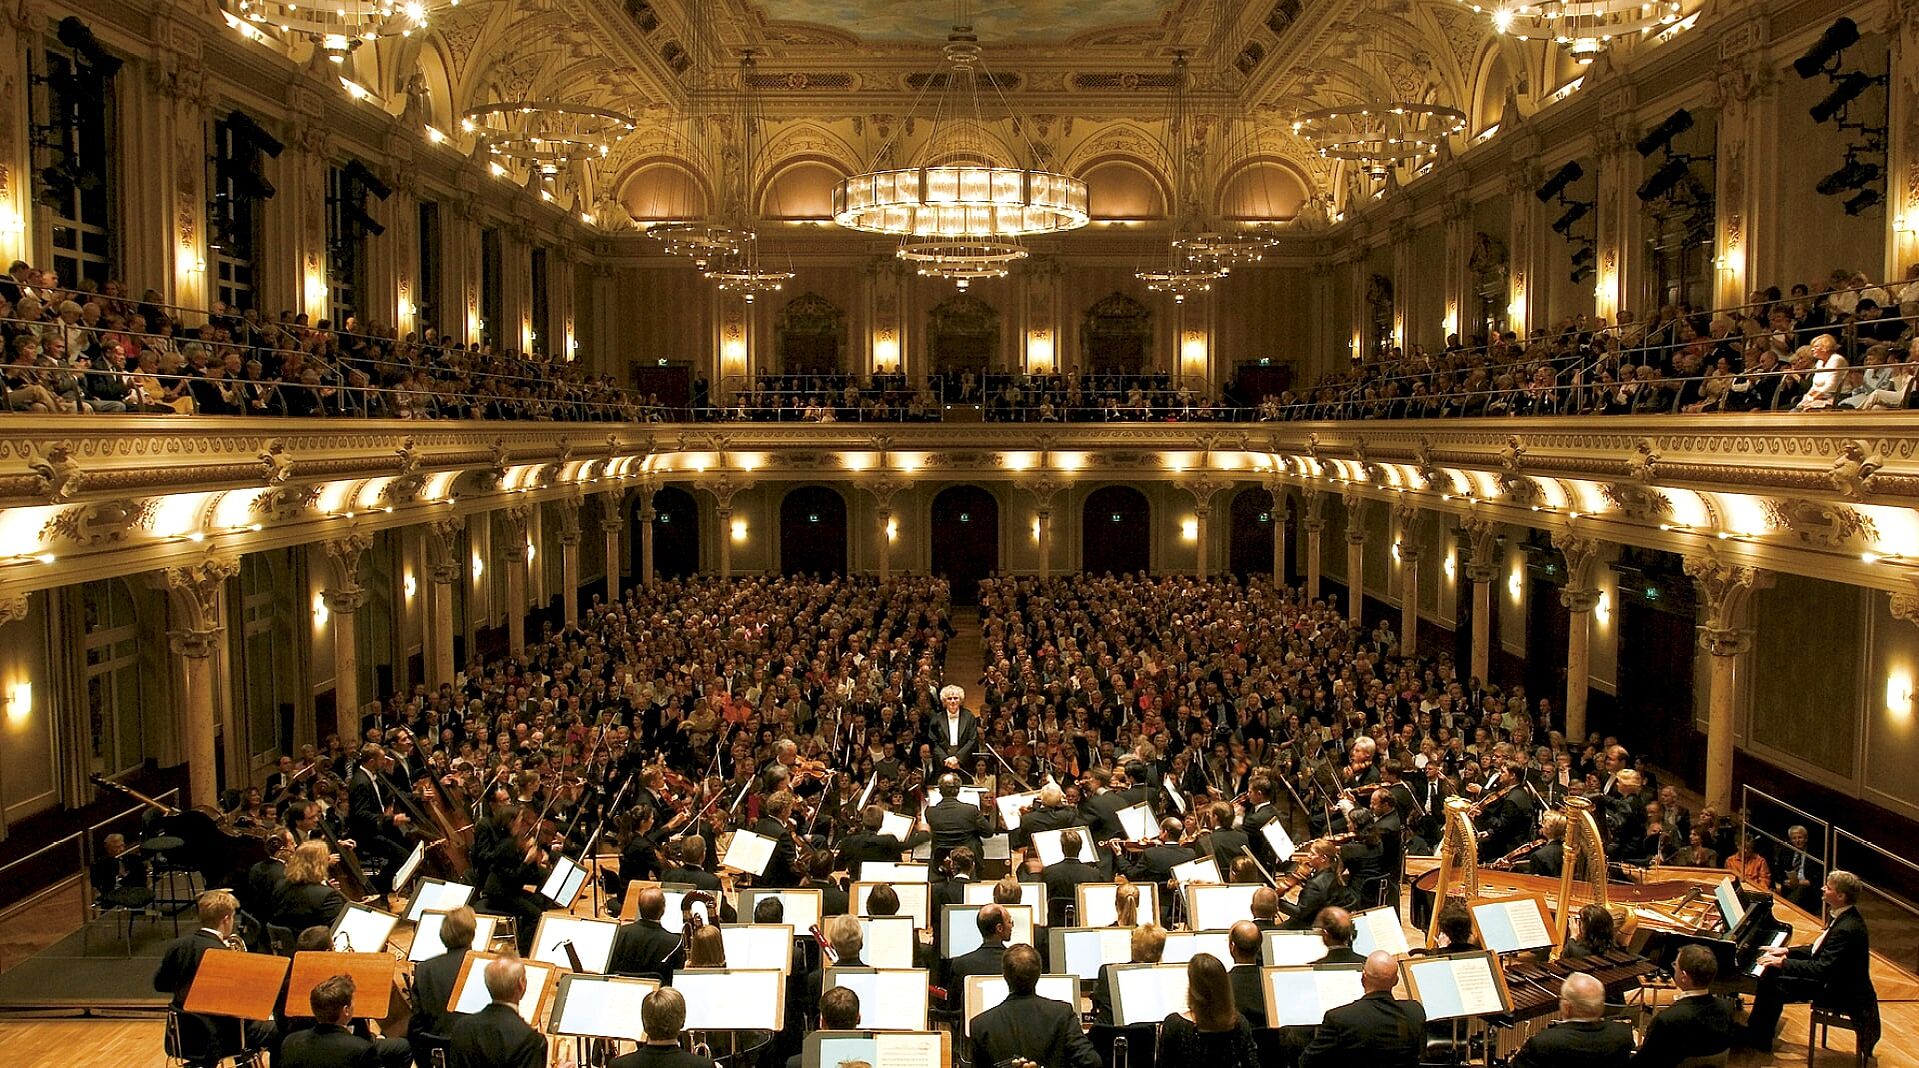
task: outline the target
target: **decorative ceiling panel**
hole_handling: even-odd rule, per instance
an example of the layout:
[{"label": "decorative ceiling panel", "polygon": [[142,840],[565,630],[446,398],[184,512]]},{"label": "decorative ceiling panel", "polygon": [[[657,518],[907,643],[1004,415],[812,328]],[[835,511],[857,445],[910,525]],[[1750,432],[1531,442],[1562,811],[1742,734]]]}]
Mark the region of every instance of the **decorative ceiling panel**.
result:
[{"label": "decorative ceiling panel", "polygon": [[[973,6],[974,28],[982,41],[1011,41],[1060,40],[1091,32],[1128,26],[1157,25],[1171,4],[1164,0],[977,0]],[[952,6],[939,0],[757,0],[768,21],[804,23],[834,28],[874,41],[936,41],[945,39],[952,23]]]}]

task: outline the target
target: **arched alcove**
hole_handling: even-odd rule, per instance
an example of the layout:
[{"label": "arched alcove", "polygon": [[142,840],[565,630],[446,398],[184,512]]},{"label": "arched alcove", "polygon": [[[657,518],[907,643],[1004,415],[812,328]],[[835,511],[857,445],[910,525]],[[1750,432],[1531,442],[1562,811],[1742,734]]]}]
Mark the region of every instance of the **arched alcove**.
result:
[{"label": "arched alcove", "polygon": [[780,515],[780,566],[783,574],[808,574],[829,575],[843,573],[847,567],[847,512],[844,498],[836,491],[826,486],[812,485],[793,489],[782,499]]},{"label": "arched alcove", "polygon": [[1152,533],[1150,504],[1142,493],[1131,486],[1105,486],[1088,495],[1082,507],[1082,570],[1092,574],[1142,572],[1150,570]]},{"label": "arched alcove", "polygon": [[1250,487],[1240,491],[1232,499],[1229,514],[1228,569],[1241,579],[1251,575],[1271,574],[1273,541],[1277,525],[1284,518],[1274,506],[1272,493],[1264,487]]},{"label": "arched alcove", "polygon": [[788,303],[775,318],[776,367],[784,374],[831,374],[840,370],[846,342],[846,317],[844,311],[816,293],[806,292]]},{"label": "arched alcove", "polygon": [[946,577],[951,585],[952,602],[957,605],[976,605],[978,583],[999,568],[999,506],[992,494],[978,485],[949,486],[934,497],[930,509],[931,568],[933,575]]},{"label": "arched alcove", "polygon": [[840,170],[831,164],[816,160],[800,160],[786,166],[777,172],[764,186],[761,197],[761,214],[766,219],[815,221],[830,219],[832,215],[832,198],[834,187],[844,176]]},{"label": "arched alcove", "polygon": [[703,218],[709,212],[708,199],[703,185],[695,175],[676,163],[661,161],[643,164],[621,183],[617,198],[635,220],[642,222]]},{"label": "arched alcove", "polygon": [[956,375],[967,370],[982,373],[990,364],[999,344],[1000,314],[996,309],[970,294],[959,293],[933,306],[928,313],[927,338],[929,364],[935,372]]},{"label": "arched alcove", "polygon": [[1237,169],[1222,183],[1218,199],[1220,214],[1228,219],[1250,221],[1284,221],[1293,219],[1309,197],[1309,189],[1305,180],[1295,168],[1275,160],[1256,160]]},{"label": "arched alcove", "polygon": [[1123,293],[1114,292],[1091,306],[1085,314],[1082,325],[1081,350],[1091,373],[1137,374],[1145,368],[1152,348],[1153,328],[1151,311],[1144,305]]},{"label": "arched alcove", "polygon": [[1090,216],[1095,219],[1151,219],[1165,217],[1168,197],[1159,180],[1143,166],[1133,161],[1113,159],[1103,161],[1085,169],[1081,176],[1088,186],[1088,207]]},{"label": "arched alcove", "polygon": [[[653,521],[654,567],[657,576],[670,579],[698,573],[700,552],[700,519],[697,501],[691,493],[675,486],[664,486],[655,492],[653,499],[655,517]],[[640,576],[642,547],[636,535],[632,540],[633,573]],[[639,531],[638,505],[636,501],[634,521],[628,529]]]}]

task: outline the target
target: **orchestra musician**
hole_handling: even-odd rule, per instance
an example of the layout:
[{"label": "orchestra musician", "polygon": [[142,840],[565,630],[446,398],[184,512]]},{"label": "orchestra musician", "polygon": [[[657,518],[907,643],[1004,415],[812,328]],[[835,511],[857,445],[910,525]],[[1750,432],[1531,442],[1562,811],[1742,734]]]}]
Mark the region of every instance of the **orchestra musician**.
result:
[{"label": "orchestra musician", "polygon": [[684,995],[670,987],[661,987],[647,994],[641,1003],[641,1020],[647,1039],[636,1051],[617,1057],[610,1062],[609,1068],[715,1068],[711,1059],[681,1049],[679,1036],[684,1027],[687,1012]]},{"label": "orchestra musician", "polygon": [[1321,909],[1330,906],[1349,907],[1354,904],[1352,892],[1345,879],[1338,846],[1323,837],[1308,844],[1306,864],[1311,872],[1302,882],[1297,902],[1288,902],[1283,897],[1278,900],[1278,910],[1289,918],[1282,927],[1289,930],[1310,930]]},{"label": "orchestra musician", "polygon": [[977,857],[983,850],[982,840],[993,832],[981,808],[959,799],[960,779],[957,773],[949,771],[939,775],[936,790],[939,800],[926,809],[924,822],[932,837],[933,859],[936,865],[953,850],[962,847],[969,848]]},{"label": "orchestra musician", "polygon": [[449,1068],[545,1068],[547,1061],[547,1038],[527,1024],[517,1008],[528,990],[524,962],[515,956],[502,956],[488,962],[482,977],[491,1002],[478,1012],[459,1019],[452,1028],[448,1049]]},{"label": "orchestra musician", "polygon": [[1558,877],[1561,873],[1564,861],[1565,839],[1569,823],[1563,812],[1549,811],[1542,817],[1539,831],[1545,842],[1526,859],[1526,872],[1535,876]]},{"label": "orchestra musician", "polygon": [[1006,908],[998,904],[987,904],[975,914],[978,931],[981,936],[981,945],[970,952],[952,958],[947,969],[947,987],[957,1002],[963,994],[966,978],[973,975],[994,976],[1001,974],[1004,956],[1008,943],[1012,937],[1012,920]]},{"label": "orchestra musician", "polygon": [[[1156,964],[1161,962],[1167,935],[1166,930],[1156,924],[1148,923],[1133,928],[1129,940],[1129,963],[1142,964]],[[1112,1013],[1113,964],[1102,964],[1090,996],[1094,1012],[1094,1023],[1101,1025],[1111,1025],[1114,1021]]]},{"label": "orchestra musician", "polygon": [[147,866],[140,852],[130,847],[121,833],[109,833],[102,841],[101,855],[94,861],[90,870],[90,881],[98,904],[104,908],[143,908],[152,902],[154,895],[147,885]]},{"label": "orchestra musician", "polygon": [[1246,791],[1247,807],[1241,820],[1240,826],[1250,840],[1255,856],[1271,870],[1277,863],[1287,858],[1275,858],[1271,845],[1260,831],[1265,824],[1278,818],[1278,813],[1273,803],[1273,786],[1270,779],[1262,775],[1253,778]]},{"label": "orchestra musician", "polygon": [[1623,1068],[1633,1061],[1634,1044],[1632,1029],[1623,1021],[1610,1021],[1605,1018],[1606,998],[1604,985],[1589,973],[1575,972],[1562,982],[1559,1000],[1560,1020],[1530,1038],[1513,1061],[1513,1068]]},{"label": "orchestra musician", "polygon": [[638,891],[635,921],[620,927],[615,935],[607,967],[609,973],[627,976],[653,976],[669,982],[676,968],[684,966],[685,952],[679,935],[664,928],[661,921],[665,914],[666,899],[663,891],[656,887],[644,887]]},{"label": "orchestra musician", "polygon": [[362,860],[377,865],[371,874],[379,891],[389,891],[392,871],[404,860],[410,851],[404,840],[409,819],[405,812],[392,811],[395,789],[389,778],[392,760],[379,745],[366,745],[360,752],[358,765],[347,783],[348,831]]},{"label": "orchestra musician", "polygon": [[[274,923],[297,931],[313,926],[330,927],[348,905],[339,890],[328,883],[329,852],[325,842],[310,841],[295,847],[285,867],[285,883],[273,900],[271,916]],[[352,949],[361,952],[378,952],[382,947],[361,946]]]},{"label": "orchestra musician", "polygon": [[[1854,873],[1835,869],[1825,879],[1822,897],[1830,918],[1822,932],[1810,947],[1776,947],[1763,951],[1757,962],[1764,970],[1740,1044],[1762,1052],[1771,1051],[1784,1004],[1809,1001],[1849,1011],[1862,1025],[1858,1038],[1860,1048],[1868,1057],[1877,1037],[1877,996],[1870,975],[1870,946],[1866,923],[1856,906],[1863,884]],[[1862,1024],[1869,1013],[1872,1023],[1869,1029]]]},{"label": "orchestra musician", "polygon": [[336,975],[316,984],[308,994],[315,1025],[287,1034],[274,1063],[281,1068],[371,1068],[374,1064],[386,1068],[405,1068],[411,1057],[410,1047],[404,1039],[367,1039],[350,1030],[355,983],[349,975]]},{"label": "orchestra musician", "polygon": [[790,791],[780,790],[767,799],[762,815],[750,829],[755,833],[773,840],[775,844],[770,858],[762,874],[755,882],[760,886],[789,888],[798,885],[800,871],[795,829],[790,821],[797,800]]},{"label": "orchestra musician", "polygon": [[1312,1040],[1300,1057],[1300,1068],[1330,1068],[1337,1065],[1365,1064],[1368,1068],[1417,1068],[1425,1045],[1426,1013],[1417,1001],[1394,999],[1393,992],[1399,980],[1399,963],[1389,952],[1377,951],[1367,957],[1362,975],[1363,996],[1356,1002],[1327,1011]]},{"label": "orchestra musician", "polygon": [[1078,819],[1077,812],[1065,804],[1063,789],[1056,783],[1050,781],[1040,786],[1037,801],[1022,813],[1019,828],[1011,837],[1011,845],[1021,848],[1028,848],[1035,833],[1051,830],[1060,830],[1075,825]]},{"label": "orchestra musician", "polygon": [[1350,912],[1345,908],[1330,906],[1319,912],[1314,926],[1320,933],[1322,943],[1326,946],[1326,952],[1319,963],[1328,964],[1363,964],[1366,958],[1352,948],[1356,933],[1355,924]]},{"label": "orchestra musician", "polygon": [[1236,1006],[1240,1014],[1252,1028],[1266,1027],[1267,1015],[1261,977],[1262,932],[1251,920],[1242,920],[1233,924],[1228,933],[1229,952],[1232,962],[1228,974]]},{"label": "orchestra musician", "polygon": [[1250,845],[1250,839],[1245,831],[1233,826],[1234,816],[1233,806],[1227,801],[1216,801],[1208,807],[1207,812],[1212,826],[1200,835],[1197,843],[1199,856],[1212,856],[1223,868],[1234,858],[1242,855],[1242,850]]},{"label": "orchestra musician", "polygon": [[1062,860],[1041,869],[1041,881],[1046,885],[1049,917],[1063,916],[1065,908],[1076,901],[1076,888],[1080,883],[1106,881],[1107,873],[1095,866],[1080,859],[1084,838],[1078,829],[1068,828],[1060,834]]},{"label": "orchestra musician", "polygon": [[848,871],[856,881],[860,878],[861,867],[865,861],[896,861],[911,846],[893,835],[880,833],[884,823],[886,811],[880,804],[869,804],[861,811],[860,830],[842,837],[838,845],[837,862],[841,869]]},{"label": "orchestra musician", "polygon": [[189,1066],[210,1066],[245,1049],[263,1049],[271,1034],[271,1023],[185,1013],[184,1005],[205,953],[210,950],[227,950],[244,948],[234,932],[238,900],[226,890],[210,890],[201,894],[194,903],[200,928],[168,943],[152,979],[153,990],[170,995],[171,1012],[177,1016],[181,1055]]},{"label": "orchestra musician", "polygon": [[1672,1003],[1652,1018],[1632,1063],[1633,1068],[1675,1068],[1683,1062],[1725,1054],[1734,1044],[1738,1029],[1728,1002],[1713,995],[1710,989],[1718,973],[1717,959],[1709,948],[1700,945],[1687,945],[1678,950],[1673,969],[1676,994]]},{"label": "orchestra musician", "polygon": [[963,707],[965,688],[955,684],[947,684],[939,692],[943,715],[936,718],[932,731],[932,754],[937,765],[944,770],[962,774],[972,767],[980,746],[978,719],[972,711]]},{"label": "orchestra musician", "polygon": [[462,1014],[450,1012],[455,987],[467,953],[472,949],[476,931],[476,916],[472,907],[462,906],[442,917],[439,933],[444,952],[417,963],[413,973],[414,1005],[407,1032],[418,1066],[430,1065],[432,1049],[444,1047],[453,1025]]},{"label": "orchestra musician", "polygon": [[994,1068],[1011,1059],[1020,1058],[1050,1068],[1103,1068],[1103,1061],[1080,1027],[1077,1007],[1037,996],[1036,991],[1042,967],[1037,949],[1020,943],[1005,950],[1002,972],[1008,989],[1005,1001],[974,1018],[971,1037],[970,1068]]},{"label": "orchestra musician", "polygon": [[486,875],[481,887],[481,902],[486,911],[515,918],[520,951],[523,955],[531,952],[535,930],[543,908],[537,892],[527,889],[542,884],[546,854],[538,839],[538,813],[515,803],[503,807],[496,817],[496,831],[485,865]]}]

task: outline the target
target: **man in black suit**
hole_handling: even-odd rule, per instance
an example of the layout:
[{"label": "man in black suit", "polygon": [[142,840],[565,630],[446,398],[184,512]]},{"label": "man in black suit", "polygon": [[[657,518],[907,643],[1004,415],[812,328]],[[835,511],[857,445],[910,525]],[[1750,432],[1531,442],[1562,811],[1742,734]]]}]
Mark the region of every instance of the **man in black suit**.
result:
[{"label": "man in black suit", "polygon": [[452,998],[459,973],[476,934],[476,917],[472,907],[463,906],[442,917],[439,936],[445,952],[417,963],[414,970],[415,1010],[408,1026],[408,1037],[413,1047],[416,1062],[423,1068],[430,1064],[432,1049],[449,1037],[452,1026],[465,1015],[451,1012]]},{"label": "man in black suit", "polygon": [[1251,920],[1242,920],[1233,924],[1229,932],[1229,947],[1232,963],[1228,974],[1236,1007],[1252,1028],[1263,1028],[1268,1024],[1261,978],[1262,932]]},{"label": "man in black suit", "polygon": [[664,929],[660,921],[665,911],[665,895],[658,887],[646,887],[638,892],[636,921],[620,928],[615,936],[608,963],[608,973],[622,975],[656,975],[669,983],[674,971],[685,963],[685,950],[680,936]]},{"label": "man in black suit", "polygon": [[325,979],[311,990],[309,998],[315,1025],[287,1035],[274,1064],[283,1068],[405,1068],[411,1056],[407,1042],[399,1039],[368,1040],[350,1030],[355,983],[350,976],[340,975]]},{"label": "man in black suit", "polygon": [[379,745],[367,745],[360,750],[359,764],[348,781],[348,831],[355,842],[354,849],[364,861],[381,861],[374,881],[382,890],[390,887],[391,872],[405,859],[410,850],[404,841],[409,817],[403,812],[389,813],[396,794],[388,774],[393,765],[391,757]]},{"label": "man in black suit", "polygon": [[842,838],[839,845],[838,862],[841,869],[847,871],[856,882],[861,878],[861,865],[868,860],[898,862],[908,846],[894,835],[879,833],[885,819],[885,809],[877,804],[869,804],[861,811],[861,830]]},{"label": "man in black suit", "polygon": [[[1160,885],[1159,897],[1169,914],[1173,895],[1167,888],[1174,868],[1197,859],[1195,849],[1179,844],[1183,829],[1179,819],[1169,816],[1160,823],[1160,842],[1141,850],[1129,859],[1118,844],[1114,844],[1114,868],[1136,882],[1150,882]],[[1222,875],[1230,869],[1229,864],[1221,864]]]},{"label": "man in black suit", "polygon": [[210,1065],[241,1050],[263,1048],[272,1029],[271,1023],[245,1022],[237,1019],[184,1013],[183,1007],[205,952],[233,948],[237,899],[225,890],[204,891],[195,902],[200,928],[169,943],[152,980],[153,990],[170,994],[172,1007],[179,1015],[181,1048],[189,1065]]},{"label": "man in black suit", "polygon": [[761,816],[751,829],[755,833],[774,840],[775,844],[770,858],[763,872],[754,880],[757,886],[777,888],[790,888],[798,886],[800,874],[797,863],[797,850],[793,829],[788,822],[797,799],[788,790],[779,790],[768,798]]},{"label": "man in black suit", "polygon": [[[1767,949],[1758,960],[1765,967],[1741,1043],[1762,1052],[1771,1051],[1784,1003],[1816,1000],[1819,1004],[1862,1014],[1870,1008],[1876,1021],[1877,998],[1869,973],[1871,964],[1868,933],[1864,919],[1855,907],[1862,885],[1856,874],[1834,869],[1824,881],[1823,899],[1830,918],[1824,931],[1811,947]],[[1879,1035],[1875,1026],[1870,1034],[1860,1033],[1859,1044],[1868,1054]]]},{"label": "man in black suit", "polygon": [[1248,785],[1246,810],[1240,826],[1248,838],[1255,855],[1269,870],[1277,871],[1276,865],[1291,858],[1275,858],[1270,844],[1260,829],[1279,817],[1272,800],[1273,786],[1270,779],[1262,775],[1254,778]]},{"label": "man in black suit", "polygon": [[1101,1068],[1102,1060],[1081,1029],[1077,1007],[1037,996],[1035,992],[1042,967],[1037,949],[1021,944],[1005,950],[1002,972],[1009,990],[1006,1000],[973,1020],[970,1064],[974,1068],[992,1068],[1009,1058],[1023,1058],[1049,1068]]},{"label": "man in black suit", "polygon": [[1329,907],[1321,910],[1315,921],[1315,928],[1319,931],[1322,942],[1327,948],[1320,962],[1326,964],[1364,964],[1366,958],[1355,951],[1352,947],[1356,934],[1354,921],[1347,909],[1339,907]]},{"label": "man in black suit", "polygon": [[547,1061],[547,1039],[527,1024],[520,1014],[519,1005],[527,990],[524,964],[518,957],[504,956],[491,961],[486,967],[483,978],[492,1002],[479,1012],[462,1018],[454,1026],[449,1047],[448,1068],[545,1068]]},{"label": "man in black suit", "polygon": [[856,968],[865,966],[861,956],[863,949],[863,932],[857,916],[842,914],[825,919],[824,931],[835,958],[830,964],[822,957],[821,966],[807,975],[807,1004],[818,1004],[823,996],[825,970],[830,967]]},{"label": "man in black suit", "polygon": [[[823,993],[818,1000],[820,1030],[835,1031],[847,1031],[860,1029],[860,1003],[857,993],[849,987],[837,987]],[[795,1054],[787,1059],[785,1068],[803,1068],[804,1054]]]},{"label": "man in black suit", "polygon": [[1635,1068],[1673,1068],[1689,1058],[1714,1056],[1729,1051],[1739,1031],[1728,1003],[1712,995],[1709,990],[1717,975],[1717,959],[1705,946],[1691,945],[1681,948],[1674,961],[1674,984],[1678,991],[1672,1004],[1653,1017],[1632,1063]]},{"label": "man in black suit", "polygon": [[1250,845],[1250,840],[1246,832],[1232,826],[1234,815],[1232,807],[1229,803],[1222,801],[1213,803],[1211,810],[1214,829],[1201,836],[1198,843],[1200,855],[1214,857],[1222,875],[1227,873],[1233,860],[1242,855],[1242,850]]},{"label": "man in black suit", "polygon": [[1624,1068],[1633,1058],[1633,1034],[1626,1022],[1605,1020],[1605,993],[1603,983],[1588,973],[1574,972],[1562,985],[1559,1004],[1562,1019],[1534,1035],[1520,1051],[1513,1063],[1515,1068]]},{"label": "man in black suit", "polygon": [[691,885],[697,889],[717,893],[722,890],[719,877],[705,869],[707,843],[703,838],[689,837],[681,840],[679,844],[679,866],[666,869],[660,876],[662,883]]},{"label": "man in black suit", "polygon": [[931,883],[929,889],[929,913],[935,923],[935,938],[944,930],[939,925],[944,906],[965,904],[965,886],[977,881],[975,876],[977,865],[976,856],[969,847],[962,846],[949,853],[941,870],[944,876]]},{"label": "man in black suit", "polygon": [[1057,784],[1049,782],[1040,788],[1037,802],[1028,810],[1021,815],[1020,826],[1012,833],[1011,845],[1023,848],[1030,847],[1033,834],[1044,831],[1062,829],[1077,825],[1078,815],[1074,809],[1065,806],[1063,792]]},{"label": "man in black suit", "polygon": [[960,784],[957,773],[948,772],[938,778],[937,789],[940,800],[927,809],[925,822],[932,835],[933,857],[935,864],[939,863],[954,849],[964,847],[970,849],[976,857],[982,852],[982,839],[992,833],[982,809],[958,799]]},{"label": "man in black suit", "polygon": [[949,684],[939,692],[944,714],[934,716],[930,726],[930,739],[935,760],[938,766],[957,775],[972,767],[979,750],[980,739],[977,719],[971,711],[963,707],[964,688]]},{"label": "man in black suit", "polygon": [[1001,974],[1008,941],[1012,936],[1012,925],[1010,915],[1004,907],[998,904],[988,904],[980,909],[975,918],[982,943],[972,951],[952,958],[948,968],[948,989],[951,1000],[957,1005],[963,998],[966,977],[977,975],[993,976]]},{"label": "man in black suit", "polygon": [[1271,886],[1262,886],[1254,891],[1250,904],[1253,922],[1263,931],[1284,929],[1284,925],[1279,918],[1280,896]]},{"label": "man in black suit", "polygon": [[1300,1068],[1324,1068],[1329,1065],[1363,1063],[1369,1068],[1417,1068],[1424,1045],[1426,1016],[1423,1007],[1415,1001],[1394,999],[1392,992],[1398,981],[1398,961],[1389,953],[1380,950],[1368,956],[1362,978],[1364,994],[1357,1002],[1328,1011],[1300,1059]]},{"label": "man in black suit", "polygon": [[1117,813],[1121,810],[1134,803],[1125,792],[1114,788],[1115,775],[1105,767],[1096,767],[1089,770],[1082,781],[1082,796],[1079,808],[1080,816],[1091,832],[1095,841],[1102,843],[1125,837],[1125,832]]},{"label": "man in black suit", "polygon": [[1060,861],[1042,869],[1041,878],[1047,889],[1049,926],[1056,922],[1055,917],[1063,917],[1065,908],[1076,902],[1076,888],[1080,883],[1104,881],[1104,875],[1098,867],[1079,859],[1083,844],[1082,833],[1076,829],[1067,829],[1059,836],[1063,856]]},{"label": "man in black suit", "polygon": [[662,987],[646,995],[641,1004],[641,1017],[647,1040],[637,1050],[614,1059],[608,1068],[713,1068],[714,1061],[683,1050],[679,1043],[679,1036],[684,1029],[686,1010],[684,994],[670,987]]}]

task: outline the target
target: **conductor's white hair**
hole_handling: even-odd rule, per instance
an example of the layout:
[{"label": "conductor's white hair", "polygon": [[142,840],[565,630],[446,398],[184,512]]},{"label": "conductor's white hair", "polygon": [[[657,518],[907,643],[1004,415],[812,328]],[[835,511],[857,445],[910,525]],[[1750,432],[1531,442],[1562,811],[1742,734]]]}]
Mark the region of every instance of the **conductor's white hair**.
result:
[{"label": "conductor's white hair", "polygon": [[939,690],[939,695],[942,701],[949,697],[955,697],[963,699],[965,695],[964,688],[956,684],[948,684]]}]

